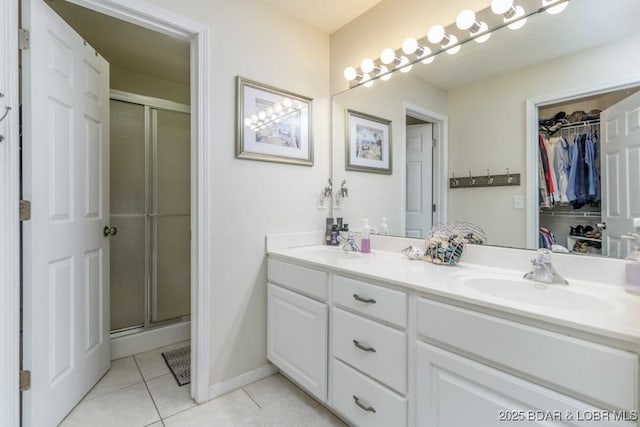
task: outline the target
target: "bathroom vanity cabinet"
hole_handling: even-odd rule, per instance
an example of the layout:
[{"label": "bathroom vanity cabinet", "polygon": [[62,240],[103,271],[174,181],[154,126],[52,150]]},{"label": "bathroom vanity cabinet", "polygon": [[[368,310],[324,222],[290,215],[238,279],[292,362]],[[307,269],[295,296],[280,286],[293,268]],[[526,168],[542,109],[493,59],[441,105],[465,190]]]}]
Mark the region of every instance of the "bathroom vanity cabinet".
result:
[{"label": "bathroom vanity cabinet", "polygon": [[469,299],[462,301],[442,297],[442,293],[403,285],[401,280],[388,280],[371,273],[363,274],[341,262],[311,262],[303,256],[297,259],[294,251],[270,252],[268,263],[268,358],[286,375],[352,424],[359,426],[425,426],[434,427],[528,425],[560,425],[637,426],[638,394],[638,351],[603,344],[571,329],[549,328],[545,324],[487,308],[480,303],[476,309]]}]

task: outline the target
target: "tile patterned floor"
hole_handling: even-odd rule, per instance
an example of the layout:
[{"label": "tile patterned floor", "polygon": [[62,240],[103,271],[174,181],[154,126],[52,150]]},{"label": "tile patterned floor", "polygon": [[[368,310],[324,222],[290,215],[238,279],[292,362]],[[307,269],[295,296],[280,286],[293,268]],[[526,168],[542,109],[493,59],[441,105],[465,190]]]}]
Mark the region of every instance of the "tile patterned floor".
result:
[{"label": "tile patterned floor", "polygon": [[60,427],[191,427],[280,426],[284,427],[307,426],[317,427],[326,426],[346,427],[343,422],[281,375],[277,374],[256,382],[200,405],[196,404],[189,396],[189,386],[179,387],[166,365],[161,355],[164,351],[186,345],[187,341],[125,358],[112,361],[111,369],[62,422]]}]

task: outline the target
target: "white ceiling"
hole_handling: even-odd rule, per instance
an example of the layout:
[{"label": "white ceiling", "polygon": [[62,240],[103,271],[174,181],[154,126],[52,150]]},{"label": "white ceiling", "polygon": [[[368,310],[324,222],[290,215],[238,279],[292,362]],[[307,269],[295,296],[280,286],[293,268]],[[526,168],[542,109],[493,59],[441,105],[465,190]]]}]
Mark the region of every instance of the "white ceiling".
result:
[{"label": "white ceiling", "polygon": [[320,1],[316,0],[307,1],[295,0],[263,0],[286,14],[296,18],[330,34],[348,23],[380,2],[382,0],[324,0]]}]

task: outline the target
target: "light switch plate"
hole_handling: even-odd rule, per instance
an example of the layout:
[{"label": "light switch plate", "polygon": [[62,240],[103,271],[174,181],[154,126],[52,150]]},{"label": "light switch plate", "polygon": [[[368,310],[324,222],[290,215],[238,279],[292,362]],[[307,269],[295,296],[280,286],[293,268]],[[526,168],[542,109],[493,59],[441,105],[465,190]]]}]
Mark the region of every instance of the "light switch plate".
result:
[{"label": "light switch plate", "polygon": [[524,209],[524,196],[520,195],[517,195],[513,197],[513,208],[516,209]]}]

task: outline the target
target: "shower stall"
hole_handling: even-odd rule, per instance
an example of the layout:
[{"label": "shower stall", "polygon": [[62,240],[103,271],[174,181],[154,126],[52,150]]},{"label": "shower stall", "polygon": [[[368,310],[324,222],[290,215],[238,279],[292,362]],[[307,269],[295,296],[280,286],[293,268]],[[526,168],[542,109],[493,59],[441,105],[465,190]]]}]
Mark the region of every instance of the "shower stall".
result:
[{"label": "shower stall", "polygon": [[189,107],[169,101],[112,90],[110,105],[110,204],[111,230],[110,265],[111,287],[110,299],[112,336],[121,336],[149,330],[158,327],[189,320],[190,310],[190,122]]}]

